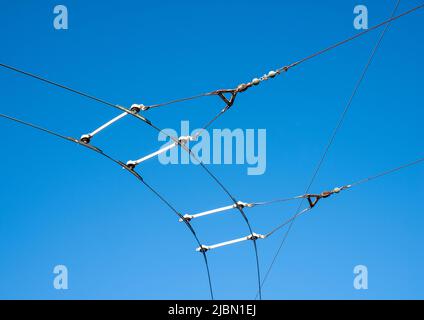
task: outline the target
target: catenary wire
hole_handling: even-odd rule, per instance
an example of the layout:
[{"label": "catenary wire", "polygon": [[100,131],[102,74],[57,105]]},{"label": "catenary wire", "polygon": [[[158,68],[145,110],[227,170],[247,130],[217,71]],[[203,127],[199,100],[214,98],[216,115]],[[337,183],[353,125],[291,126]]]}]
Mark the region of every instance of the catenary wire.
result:
[{"label": "catenary wire", "polygon": [[[356,95],[360,86],[361,85],[377,51],[392,21],[398,18],[421,8],[424,6],[424,4],[403,13],[395,17],[395,14],[399,6],[401,0],[397,0],[390,19],[386,20],[386,23],[381,23],[380,26],[385,25],[385,26],[372,50],[369,58],[363,70],[345,107],[341,115],[326,147],[321,157],[304,194],[307,194],[318,174],[326,158],[330,148],[334,141],[336,136],[340,129]],[[290,223],[270,264],[264,277],[261,287],[265,284],[280,252],[296,220],[296,214],[295,217]],[[310,56],[299,61],[299,63],[306,61],[320,54],[320,53]],[[299,213],[305,199],[302,199],[296,212]],[[329,48],[346,43],[346,41],[343,41]],[[376,25],[372,30],[377,28],[380,25]],[[328,49],[321,52],[325,52],[332,49]],[[369,29],[364,31],[369,31]]]},{"label": "catenary wire", "polygon": [[[23,120],[3,114],[0,114],[0,117],[4,118],[40,131],[64,140],[72,142],[85,147],[99,154],[117,164],[125,169],[138,179],[142,183],[153,193],[167,206],[180,218],[182,218],[182,216],[170,202],[164,198],[162,194],[160,193],[143,179],[140,175],[133,170],[129,168],[121,161],[117,160],[105,153],[100,149],[90,145],[83,143],[76,139],[69,137],[63,135],[53,131],[45,128]],[[206,252],[202,252],[205,264],[207,274],[210,293],[212,299],[214,299],[213,289],[212,284],[209,265],[207,257]],[[186,225],[194,237],[196,241],[199,246],[202,245],[194,229],[188,221],[184,221]]]}]

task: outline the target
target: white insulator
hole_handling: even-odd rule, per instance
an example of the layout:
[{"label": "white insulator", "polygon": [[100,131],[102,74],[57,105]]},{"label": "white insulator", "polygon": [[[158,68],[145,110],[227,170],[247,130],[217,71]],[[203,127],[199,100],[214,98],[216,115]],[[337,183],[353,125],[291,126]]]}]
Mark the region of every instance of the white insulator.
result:
[{"label": "white insulator", "polygon": [[138,163],[136,162],[138,161],[128,160],[126,164],[129,168],[134,169]]},{"label": "white insulator", "polygon": [[181,217],[179,220],[179,222],[188,221],[192,220],[194,217],[193,215],[185,214],[182,219]]},{"label": "white insulator", "polygon": [[89,143],[91,139],[91,135],[89,134],[85,134],[81,136],[80,141],[84,142],[82,143],[87,143],[87,144]]},{"label": "white insulator", "polygon": [[177,144],[176,143],[172,143],[150,154],[132,162],[136,165],[137,165],[147,160],[166,152],[171,149],[177,146]]},{"label": "white insulator", "polygon": [[260,83],[260,79],[256,78],[255,77],[252,81],[253,86],[254,85],[258,85]]},{"label": "white insulator", "polygon": [[245,237],[240,238],[224,242],[213,245],[207,246],[202,245],[202,246],[197,248],[196,251],[205,251],[215,249],[221,247],[230,245],[245,241],[252,240],[260,239],[264,239],[267,237],[264,235],[253,233],[252,234]]},{"label": "white insulator", "polygon": [[199,246],[201,247],[196,248],[196,251],[201,252],[205,252],[211,249],[207,246],[203,245]]},{"label": "white insulator", "polygon": [[268,74],[268,76],[272,78],[276,76],[278,74],[274,71],[270,71]]},{"label": "white insulator", "polygon": [[[184,218],[189,218],[190,220],[193,219],[209,215],[225,211],[230,210],[236,208],[236,205],[234,204],[232,205],[231,205],[214,209],[199,213],[195,214],[189,215],[188,214],[184,215]],[[178,220],[181,222],[184,220],[180,219]]]},{"label": "white insulator", "polygon": [[126,112],[124,112],[104,124],[92,132],[88,134],[83,134],[85,135],[81,136],[80,140],[85,143],[89,143],[91,138],[113,124],[114,123],[128,115],[128,113]]},{"label": "white insulator", "polygon": [[197,137],[195,136],[191,137],[193,136],[182,136],[178,138],[178,140],[181,144],[185,144],[190,141],[196,141]]}]

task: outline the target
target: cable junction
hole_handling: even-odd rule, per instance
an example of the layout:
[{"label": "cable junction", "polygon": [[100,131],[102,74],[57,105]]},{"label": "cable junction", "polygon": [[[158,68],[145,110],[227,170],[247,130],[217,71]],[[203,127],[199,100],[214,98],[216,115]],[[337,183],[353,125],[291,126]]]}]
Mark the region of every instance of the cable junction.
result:
[{"label": "cable junction", "polygon": [[[294,215],[283,223],[279,225],[266,234],[262,234],[252,233],[248,236],[212,245],[201,245],[195,250],[199,252],[205,252],[214,249],[243,242],[249,240],[266,239],[301,215],[305,214],[314,208],[321,199],[329,198],[332,195],[340,193],[340,192],[365,183],[374,180],[401,170],[418,164],[424,161],[424,157],[414,161],[366,178],[344,186],[334,188],[328,191],[324,191],[318,194],[306,194],[295,197],[283,199],[285,201],[303,198],[308,200],[309,206]],[[235,207],[229,206],[191,216],[184,215],[180,221],[189,221],[196,216],[198,217],[214,213],[232,209]],[[277,201],[281,201],[282,199],[278,199],[267,202],[262,202],[262,204],[273,203]],[[247,205],[252,208],[253,204]]]},{"label": "cable junction", "polygon": [[311,208],[313,208],[318,202],[320,200],[328,197],[343,190],[350,188],[353,185],[347,185],[342,187],[337,187],[329,191],[325,191],[320,194],[306,194],[289,198],[277,199],[272,200],[264,202],[256,202],[248,203],[239,201],[235,204],[218,208],[195,214],[185,214],[182,219],[181,217],[178,222],[189,221],[198,218],[222,212],[227,211],[238,208],[252,208],[256,206],[273,204],[279,202],[284,202],[292,200],[301,199],[307,199]]},{"label": "cable junction", "polygon": [[238,93],[243,92],[254,86],[256,86],[263,82],[267,81],[274,78],[305,62],[330,51],[340,46],[350,42],[390,23],[423,8],[424,4],[421,4],[396,16],[394,16],[384,21],[358,33],[352,36],[335,43],[329,46],[299,60],[282,67],[272,70],[260,77],[254,78],[248,82],[239,84],[235,89],[225,89],[213,91],[189,97],[177,99],[149,106],[146,107],[146,110],[160,107],[209,96],[217,95],[223,98],[223,93],[231,93],[232,96],[230,100],[224,98],[223,100],[227,103],[232,100],[231,106],[234,103],[235,97]]}]

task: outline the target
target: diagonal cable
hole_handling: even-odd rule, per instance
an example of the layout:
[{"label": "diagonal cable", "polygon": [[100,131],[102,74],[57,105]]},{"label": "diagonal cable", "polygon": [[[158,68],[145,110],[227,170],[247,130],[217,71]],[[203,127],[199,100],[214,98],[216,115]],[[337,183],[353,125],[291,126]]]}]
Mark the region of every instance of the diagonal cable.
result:
[{"label": "diagonal cable", "polygon": [[[371,54],[363,70],[345,107],[334,130],[326,147],[321,157],[309,183],[306,189],[305,194],[307,194],[318,174],[326,158],[330,148],[334,141],[336,136],[340,129],[358,91],[374,58],[377,51],[390,25],[391,20],[389,18],[390,22],[386,24],[377,41],[371,52]],[[291,230],[296,219],[297,215],[295,215],[291,221],[286,232],[285,233],[276,252],[268,269],[264,277],[261,287],[265,284],[280,252]],[[397,2],[391,16],[392,20],[397,10],[401,0],[397,0]],[[300,211],[304,201],[304,199],[302,199],[297,210],[297,214],[301,212]]]}]

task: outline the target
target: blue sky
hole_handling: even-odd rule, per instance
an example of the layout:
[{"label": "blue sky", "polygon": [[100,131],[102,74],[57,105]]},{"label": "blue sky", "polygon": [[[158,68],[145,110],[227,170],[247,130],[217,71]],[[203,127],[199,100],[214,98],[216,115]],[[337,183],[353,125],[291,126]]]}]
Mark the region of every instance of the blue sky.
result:
[{"label": "blue sky", "polygon": [[[134,103],[150,104],[235,85],[292,62],[357,32],[353,27],[353,7],[358,4],[368,5],[370,26],[389,18],[395,1],[216,1],[209,3],[197,1],[163,2],[121,1],[117,5],[101,1],[67,1],[59,3],[52,1],[2,1],[0,16],[2,38],[0,60],[127,107]],[[124,171],[90,151],[0,119],[1,148],[0,298],[26,298],[209,299],[209,293],[203,263],[191,235],[156,197]],[[424,298],[423,215],[422,203],[424,169],[418,166],[369,183],[323,201],[312,213],[297,220],[263,290],[266,299],[337,299]],[[261,201],[303,193],[330,135],[377,38],[379,30],[295,68],[288,73],[240,95],[234,107],[214,124],[214,128],[267,129],[267,170],[263,176],[247,176],[246,165],[210,165],[210,169],[219,176],[234,195],[244,201]],[[354,181],[422,156],[423,81],[422,10],[395,22],[387,34],[311,192],[317,192]],[[118,114],[116,110],[11,72],[0,69],[1,113],[28,120],[76,138]],[[227,197],[197,165],[163,166],[153,159],[140,167],[140,174],[184,213],[201,211],[230,204]],[[209,253],[215,296],[222,299],[252,299],[256,292],[256,272],[252,245],[245,243]],[[157,132],[129,116],[94,139],[96,145],[123,161],[147,154],[158,147]],[[216,97],[207,98],[151,111],[147,115],[158,127],[179,129],[181,120],[189,120],[193,129],[199,127],[223,106]],[[192,222],[203,242],[209,244],[243,236],[248,232],[239,214],[232,212]],[[246,210],[256,232],[263,233],[295,213],[297,202]],[[262,271],[266,270],[282,237],[282,232],[258,244]],[[64,3],[69,9],[69,31],[53,29],[53,6]],[[358,291],[353,288],[353,268],[361,263],[369,269],[369,290]],[[65,264],[69,271],[69,290],[61,291],[53,289],[54,265]],[[420,1],[402,1],[399,12],[418,5]]]}]

